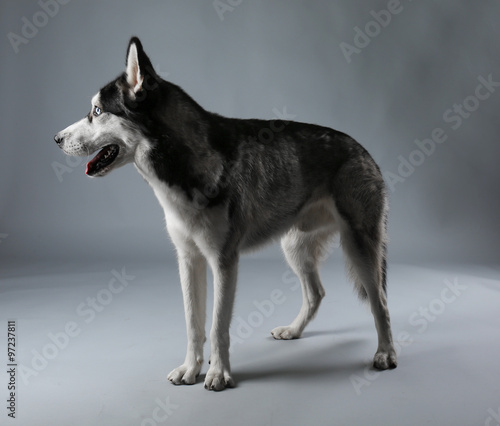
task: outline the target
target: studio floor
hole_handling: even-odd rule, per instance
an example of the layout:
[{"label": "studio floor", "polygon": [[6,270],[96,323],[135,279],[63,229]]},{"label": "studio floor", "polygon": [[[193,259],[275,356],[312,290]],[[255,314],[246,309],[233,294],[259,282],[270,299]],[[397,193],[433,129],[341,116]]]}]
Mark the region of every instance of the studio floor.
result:
[{"label": "studio floor", "polygon": [[[183,307],[175,262],[151,265],[130,262],[99,264],[36,263],[4,265],[0,282],[0,318],[1,390],[0,424],[48,426],[85,425],[281,425],[500,425],[500,268],[483,266],[390,264],[389,279],[389,305],[400,362],[396,370],[378,372],[369,367],[378,342],[371,312],[356,299],[339,260],[324,263],[321,274],[327,294],[316,318],[306,330],[301,340],[275,342],[269,333],[273,327],[288,324],[298,312],[302,295],[295,279],[282,260],[242,259],[232,330],[232,371],[238,387],[217,393],[204,390],[203,382],[208,366],[207,360],[197,383],[191,386],[174,386],[165,379],[169,371],[183,362],[186,345]],[[9,419],[5,405],[8,395],[7,321],[15,321],[16,357],[16,419]],[[204,355],[208,361],[208,344]]]}]

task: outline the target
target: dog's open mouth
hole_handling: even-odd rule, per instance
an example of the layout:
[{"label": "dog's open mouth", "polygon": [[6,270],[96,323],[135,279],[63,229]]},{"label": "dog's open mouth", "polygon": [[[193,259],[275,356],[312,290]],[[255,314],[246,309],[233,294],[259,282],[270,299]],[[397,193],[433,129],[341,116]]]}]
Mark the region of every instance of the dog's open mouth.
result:
[{"label": "dog's open mouth", "polygon": [[102,171],[107,167],[112,164],[117,157],[119,152],[119,146],[115,144],[111,144],[104,147],[99,152],[91,161],[87,163],[86,172],[87,176],[94,176],[98,174]]}]

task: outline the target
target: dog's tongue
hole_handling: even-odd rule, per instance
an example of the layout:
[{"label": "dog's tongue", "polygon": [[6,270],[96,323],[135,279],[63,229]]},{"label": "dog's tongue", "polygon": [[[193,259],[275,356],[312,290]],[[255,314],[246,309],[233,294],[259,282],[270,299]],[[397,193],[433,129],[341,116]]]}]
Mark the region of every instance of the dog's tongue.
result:
[{"label": "dog's tongue", "polygon": [[93,161],[94,163],[95,157],[94,159],[87,163],[86,168],[86,172],[85,170],[86,175],[92,176],[95,172],[94,170],[93,172],[94,167],[92,165]]},{"label": "dog's tongue", "polygon": [[92,160],[87,163],[86,169],[85,173],[89,176],[93,176],[101,170],[113,162],[116,157],[118,153],[118,145],[108,145],[103,148]]}]

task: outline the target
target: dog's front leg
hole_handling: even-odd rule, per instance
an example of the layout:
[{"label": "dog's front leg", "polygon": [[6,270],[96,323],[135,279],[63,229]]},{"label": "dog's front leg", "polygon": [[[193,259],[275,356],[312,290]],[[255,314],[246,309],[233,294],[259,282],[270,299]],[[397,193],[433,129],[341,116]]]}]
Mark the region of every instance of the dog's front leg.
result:
[{"label": "dog's front leg", "polygon": [[229,330],[232,314],[234,302],[237,277],[238,261],[238,256],[236,255],[230,259],[218,260],[216,265],[212,265],[214,277],[214,301],[213,322],[210,335],[211,341],[210,367],[205,378],[205,389],[220,391],[227,387],[234,387],[234,382],[231,376],[229,357],[229,347],[230,343]]},{"label": "dog's front leg", "polygon": [[183,295],[187,332],[187,351],[184,363],[169,373],[168,378],[173,384],[194,384],[200,372],[203,361],[203,347],[205,340],[206,292],[206,260],[202,255],[194,244],[176,244],[177,248],[181,283]]}]

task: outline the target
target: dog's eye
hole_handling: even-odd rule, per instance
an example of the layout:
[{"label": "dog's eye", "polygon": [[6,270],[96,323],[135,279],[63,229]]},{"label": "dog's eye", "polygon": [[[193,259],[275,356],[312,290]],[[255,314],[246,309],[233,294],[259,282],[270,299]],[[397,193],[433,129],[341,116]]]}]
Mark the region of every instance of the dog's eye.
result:
[{"label": "dog's eye", "polygon": [[94,114],[95,116],[99,116],[100,115],[102,111],[100,107],[96,106],[94,108]]}]

